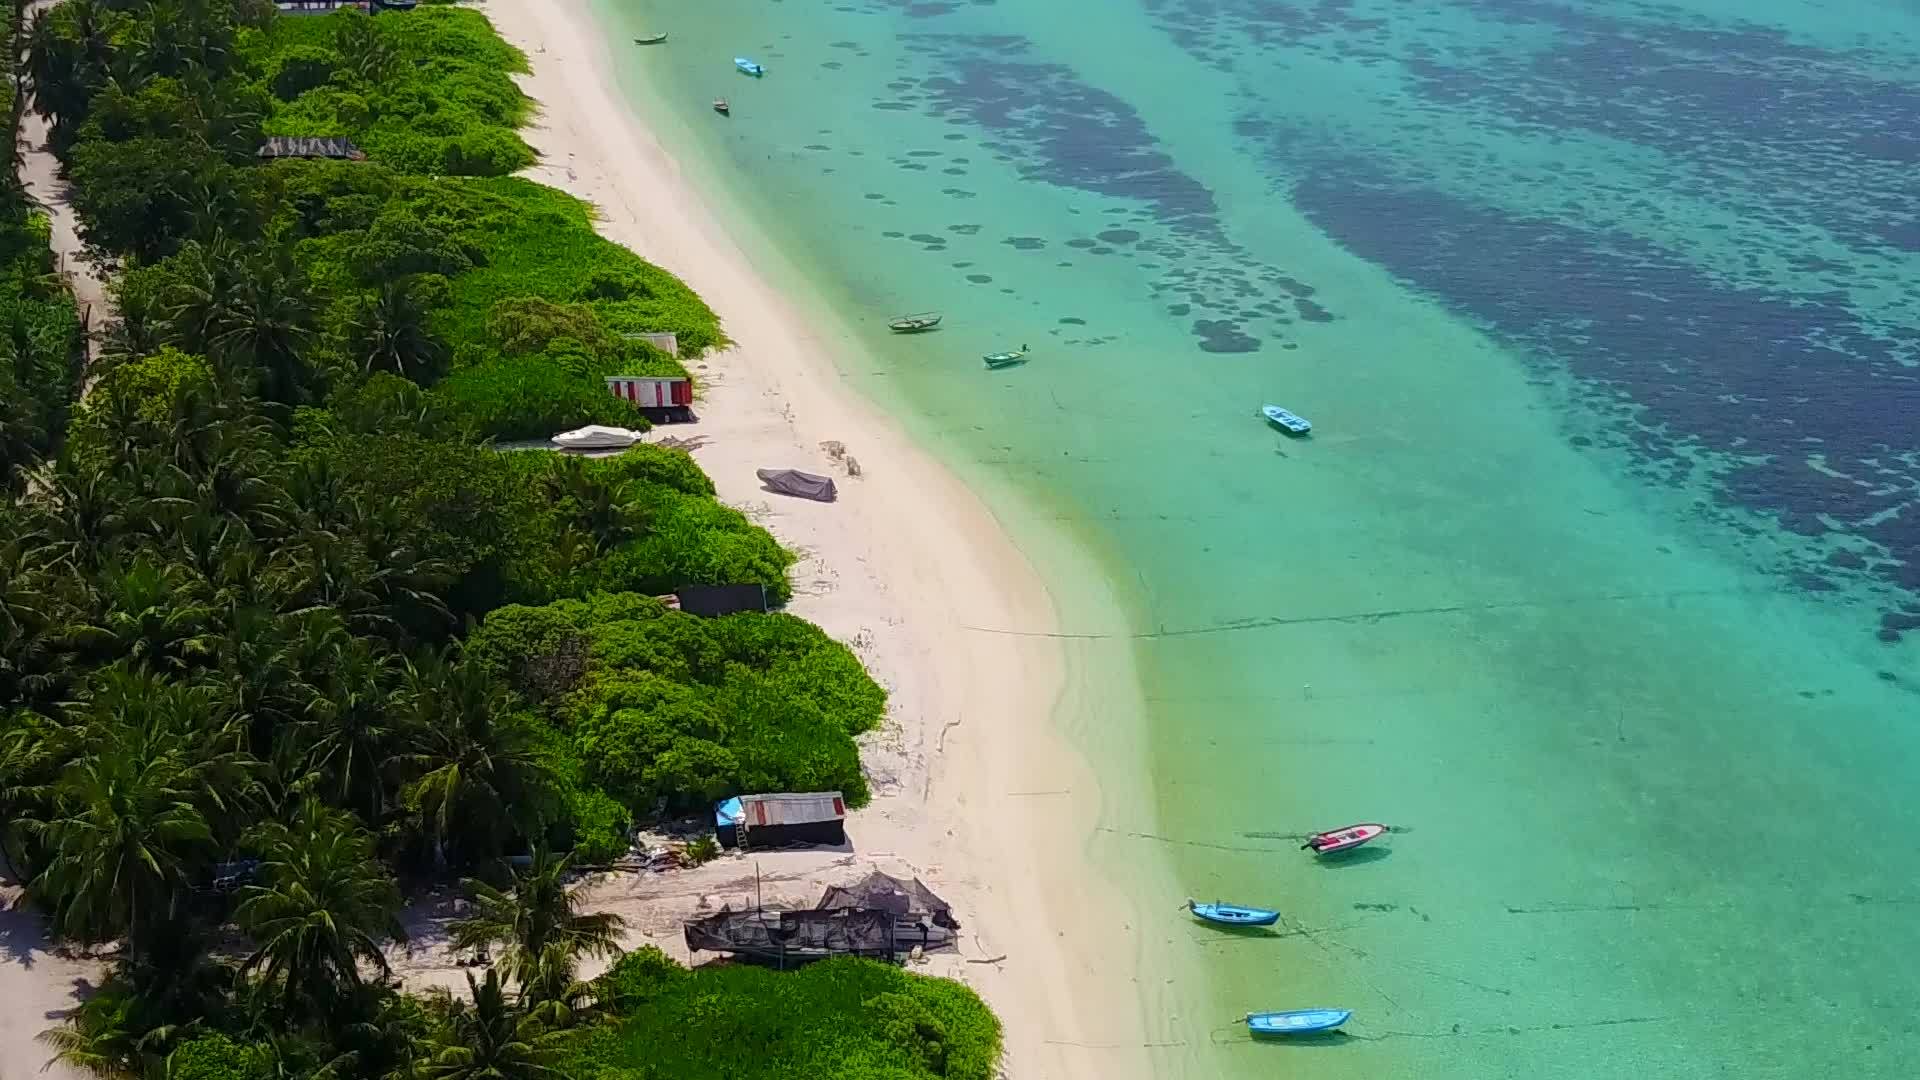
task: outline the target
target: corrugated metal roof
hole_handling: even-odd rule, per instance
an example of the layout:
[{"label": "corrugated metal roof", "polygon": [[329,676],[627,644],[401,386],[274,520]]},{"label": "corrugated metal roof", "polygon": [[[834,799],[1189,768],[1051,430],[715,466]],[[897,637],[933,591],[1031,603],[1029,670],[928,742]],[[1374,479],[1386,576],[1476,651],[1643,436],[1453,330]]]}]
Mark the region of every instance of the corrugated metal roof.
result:
[{"label": "corrugated metal roof", "polygon": [[740,800],[745,823],[748,827],[797,824],[840,820],[845,818],[845,806],[843,794],[836,791],[819,793],[785,793],[742,796]]}]

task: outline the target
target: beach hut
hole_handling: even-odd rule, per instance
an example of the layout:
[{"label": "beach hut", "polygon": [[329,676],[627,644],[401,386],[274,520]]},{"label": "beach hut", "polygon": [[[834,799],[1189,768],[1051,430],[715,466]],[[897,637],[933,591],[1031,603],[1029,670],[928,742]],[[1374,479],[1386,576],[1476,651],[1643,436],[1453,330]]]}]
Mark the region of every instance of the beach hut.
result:
[{"label": "beach hut", "polygon": [[841,791],[812,793],[778,793],[741,796],[722,801],[715,806],[716,837],[723,846],[756,849],[796,846],[838,846],[846,843],[844,824],[846,813],[845,801]]},{"label": "beach hut", "polygon": [[265,139],[257,152],[258,157],[269,160],[288,159],[328,159],[361,161],[366,159],[366,154],[345,137],[286,137],[276,136]]},{"label": "beach hut", "polygon": [[883,910],[900,917],[921,918],[951,930],[958,929],[960,925],[952,915],[950,905],[917,878],[899,879],[878,870],[849,885],[827,887],[817,904],[816,909],[860,909]]},{"label": "beach hut", "polygon": [[711,586],[689,585],[681,587],[675,595],[677,609],[689,614],[705,617],[715,617],[742,612],[766,612],[769,608],[765,587],[760,584]]}]

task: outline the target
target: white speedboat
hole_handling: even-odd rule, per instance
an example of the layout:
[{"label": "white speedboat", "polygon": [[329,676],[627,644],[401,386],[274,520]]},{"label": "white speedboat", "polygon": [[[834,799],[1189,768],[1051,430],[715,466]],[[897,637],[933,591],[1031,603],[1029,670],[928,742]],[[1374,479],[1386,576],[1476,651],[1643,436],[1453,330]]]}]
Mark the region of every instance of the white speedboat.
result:
[{"label": "white speedboat", "polygon": [[589,425],[582,428],[562,433],[552,437],[551,442],[562,449],[579,450],[621,449],[631,446],[643,438],[642,432],[622,428],[598,425]]}]

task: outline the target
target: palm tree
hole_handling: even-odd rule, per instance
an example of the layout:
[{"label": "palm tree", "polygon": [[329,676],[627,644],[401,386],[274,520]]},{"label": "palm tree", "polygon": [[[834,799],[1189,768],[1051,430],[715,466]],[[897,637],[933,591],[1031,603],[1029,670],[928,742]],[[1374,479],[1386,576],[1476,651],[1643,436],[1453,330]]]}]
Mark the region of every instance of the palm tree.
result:
[{"label": "palm tree", "polygon": [[423,383],[438,369],[445,355],[445,348],[428,329],[426,312],[405,281],[387,281],[381,285],[378,292],[361,303],[351,326],[355,351],[363,371],[370,373],[386,371]]},{"label": "palm tree", "polygon": [[126,568],[111,563],[104,569],[100,585],[101,612],[80,629],[81,641],[107,660],[126,658],[157,671],[181,670],[211,655],[215,641],[212,631],[213,613],[191,575],[172,565],[157,565],[142,555]]},{"label": "palm tree", "polygon": [[424,837],[434,842],[439,858],[451,853],[459,862],[498,854],[515,830],[530,835],[536,822],[526,820],[536,797],[550,781],[523,726],[495,718],[507,708],[503,690],[480,664],[454,663],[429,652],[406,664],[398,696],[412,748],[394,761],[403,781],[402,799]]},{"label": "palm tree", "polygon": [[51,792],[55,815],[50,821],[30,823],[29,828],[50,856],[44,869],[30,882],[29,892],[48,910],[59,933],[84,941],[104,941],[125,934],[129,956],[141,956],[151,936],[179,914],[195,861],[209,853],[213,833],[198,803],[203,793],[201,778],[177,751],[154,754],[151,746],[108,745],[84,755],[67,768]]},{"label": "palm tree", "polygon": [[475,879],[463,879],[474,906],[473,914],[451,925],[452,941],[460,949],[475,949],[495,943],[506,946],[498,966],[522,987],[523,1000],[545,1000],[558,998],[570,987],[574,961],[582,955],[610,956],[621,951],[617,940],[625,922],[615,913],[581,913],[581,889],[570,889],[565,882],[572,856],[554,854],[542,847],[535,850],[530,865],[513,873],[510,889],[502,890]]},{"label": "palm tree", "polygon": [[538,1021],[511,1006],[496,971],[488,970],[485,981],[476,983],[471,973],[467,975],[472,1004],[447,998],[439,1005],[441,1017],[412,1073],[417,1080],[547,1080],[560,1075],[551,1064],[560,1035],[546,1031]]},{"label": "palm tree", "polygon": [[386,813],[386,793],[381,774],[395,747],[398,731],[386,705],[394,680],[396,664],[391,656],[373,651],[365,641],[341,634],[333,643],[322,692],[315,694],[291,731],[301,771],[315,776],[331,802],[360,811],[365,821],[378,827]]},{"label": "palm tree", "polygon": [[261,973],[261,991],[276,996],[281,1007],[293,1016],[304,1006],[332,1016],[344,998],[364,986],[359,967],[364,962],[385,975],[389,970],[382,947],[386,940],[403,940],[404,934],[396,919],[401,902],[397,887],[375,858],[373,838],[348,815],[310,798],[303,800],[289,823],[270,822],[251,831],[246,840],[261,856],[261,883],[245,889],[235,917],[257,945],[241,970]]}]

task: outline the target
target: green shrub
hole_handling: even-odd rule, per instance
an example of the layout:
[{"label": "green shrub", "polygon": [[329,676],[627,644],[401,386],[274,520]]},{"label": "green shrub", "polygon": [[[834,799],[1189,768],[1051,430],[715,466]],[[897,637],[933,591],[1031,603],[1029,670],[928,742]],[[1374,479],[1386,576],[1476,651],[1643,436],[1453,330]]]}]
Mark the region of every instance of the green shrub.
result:
[{"label": "green shrub", "polygon": [[453,372],[434,388],[435,403],[459,431],[469,438],[520,439],[546,438],[556,433],[594,423],[646,431],[650,424],[636,408],[608,392],[599,372],[569,370],[570,356],[542,354],[529,357],[503,357]]},{"label": "green shrub", "polygon": [[655,950],[641,950],[623,958],[595,982],[596,993],[617,1019],[584,1033],[561,1064],[562,1071],[577,1076],[614,1075],[642,1080],[681,1080],[688,1077],[726,1076],[734,1080],[786,1080],[793,1077],[830,1077],[841,1080],[989,1080],[1000,1054],[1000,1025],[974,993],[958,983],[911,974],[874,961],[840,957],[784,972],[746,965],[704,966],[688,972]]},{"label": "green shrub", "polygon": [[241,1043],[220,1032],[210,1032],[179,1044],[167,1057],[166,1080],[270,1080],[274,1075],[272,1055],[266,1047]]},{"label": "green shrub", "polygon": [[633,816],[623,804],[597,789],[570,792],[568,806],[572,835],[572,847],[576,865],[604,865],[625,855],[630,848],[629,831]]}]

